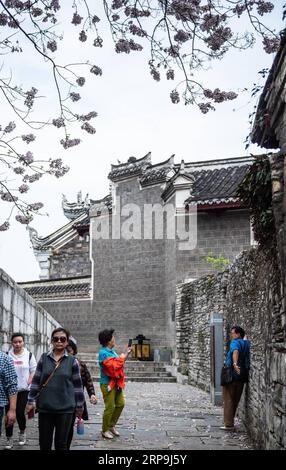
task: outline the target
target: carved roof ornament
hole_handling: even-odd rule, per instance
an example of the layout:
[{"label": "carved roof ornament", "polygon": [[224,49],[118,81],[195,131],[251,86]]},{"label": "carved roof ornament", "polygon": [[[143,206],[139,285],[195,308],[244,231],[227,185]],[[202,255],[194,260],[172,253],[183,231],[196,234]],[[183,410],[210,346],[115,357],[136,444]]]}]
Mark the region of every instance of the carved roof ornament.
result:
[{"label": "carved roof ornament", "polygon": [[41,241],[39,237],[38,238],[38,234],[37,230],[32,227],[28,225],[26,228],[27,229],[29,233],[29,237],[32,245],[35,250],[41,246]]},{"label": "carved roof ornament", "polygon": [[84,200],[82,198],[82,191],[79,191],[77,195],[77,202],[73,203],[69,203],[65,195],[63,195],[62,202],[62,206],[64,214],[69,220],[73,220],[75,219],[81,214],[85,212],[86,213],[90,207],[91,203],[87,193]]},{"label": "carved roof ornament", "polygon": [[165,161],[154,165],[150,165],[144,172],[141,178],[140,177],[140,182],[142,187],[151,186],[151,185],[164,183],[166,181],[173,175],[174,161],[174,154]]},{"label": "carved roof ornament", "polygon": [[136,159],[135,157],[129,157],[126,163],[121,163],[117,165],[112,164],[110,174],[109,172],[108,178],[112,181],[117,181],[127,179],[135,176],[143,174],[146,169],[151,166],[151,152],[150,152],[140,159]]}]

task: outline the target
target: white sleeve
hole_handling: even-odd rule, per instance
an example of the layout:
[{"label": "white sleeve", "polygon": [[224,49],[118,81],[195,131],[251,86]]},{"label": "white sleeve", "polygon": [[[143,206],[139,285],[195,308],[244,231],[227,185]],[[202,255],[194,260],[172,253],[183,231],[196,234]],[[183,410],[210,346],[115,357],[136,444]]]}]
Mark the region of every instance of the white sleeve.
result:
[{"label": "white sleeve", "polygon": [[37,363],[37,362],[34,355],[32,354],[29,365],[29,373],[34,373],[36,369]]}]

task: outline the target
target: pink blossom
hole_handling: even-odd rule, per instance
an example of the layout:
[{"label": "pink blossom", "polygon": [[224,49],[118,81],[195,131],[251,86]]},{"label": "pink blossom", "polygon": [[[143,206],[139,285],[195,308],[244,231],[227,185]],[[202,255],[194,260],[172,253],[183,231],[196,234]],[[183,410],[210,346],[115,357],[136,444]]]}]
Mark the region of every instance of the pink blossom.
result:
[{"label": "pink blossom", "polygon": [[99,74],[99,76],[102,75],[102,69],[99,67],[95,65],[90,69],[90,72],[98,76]]},{"label": "pink blossom", "polygon": [[273,9],[274,8],[274,4],[271,2],[266,1],[262,0],[258,0],[257,3],[257,11],[260,16],[262,16],[266,13],[270,13]]},{"label": "pink blossom", "polygon": [[2,191],[1,193],[0,191],[1,197],[1,199],[6,202],[13,202],[17,201],[18,198],[15,196],[14,196],[8,192],[6,192]]},{"label": "pink blossom", "polygon": [[26,184],[22,184],[18,189],[20,193],[25,193],[29,190],[29,186]]},{"label": "pink blossom", "polygon": [[28,151],[26,154],[21,156],[21,160],[28,165],[32,163],[34,160],[32,152]]},{"label": "pink blossom", "polygon": [[71,139],[68,138],[68,136],[65,140],[63,139],[60,140],[60,142],[63,146],[65,150],[66,149],[77,145],[81,142],[81,140],[77,138]]},{"label": "pink blossom", "polygon": [[103,40],[102,38],[98,36],[98,37],[95,38],[93,44],[96,47],[103,47]]},{"label": "pink blossom", "polygon": [[16,167],[12,170],[16,173],[14,174],[23,174],[25,172],[24,168],[20,167]]},{"label": "pink blossom", "polygon": [[54,40],[50,41],[48,41],[47,44],[47,48],[51,50],[53,52],[55,52],[57,49],[57,42]]},{"label": "pink blossom", "polygon": [[43,175],[42,173],[35,173],[32,175],[27,175],[27,176],[25,180],[28,181],[30,182],[28,183],[32,183],[39,180]]},{"label": "pink blossom", "polygon": [[16,128],[16,124],[13,122],[9,122],[9,124],[4,128],[4,132],[6,133],[10,133],[11,132]]},{"label": "pink blossom", "polygon": [[38,211],[40,209],[44,207],[44,204],[40,202],[36,203],[34,203],[29,205],[28,208],[28,210],[34,211]]},{"label": "pink blossom", "polygon": [[75,25],[79,25],[81,22],[83,18],[77,13],[74,13],[73,16],[71,23]]},{"label": "pink blossom", "polygon": [[28,144],[36,139],[35,135],[31,134],[26,134],[28,135],[23,135],[21,136],[23,141],[27,143]]},{"label": "pink blossom", "polygon": [[95,128],[88,123],[89,122],[84,122],[81,127],[81,129],[82,129],[91,134],[94,134],[96,132]]},{"label": "pink blossom", "polygon": [[8,221],[5,221],[4,223],[0,225],[0,231],[5,231],[9,229],[10,225]]},{"label": "pink blossom", "polygon": [[15,219],[22,224],[28,225],[33,219],[33,216],[30,214],[25,216],[23,215],[16,215]]},{"label": "pink blossom", "polygon": [[276,38],[263,37],[263,47],[265,51],[265,52],[270,54],[278,51],[280,44],[280,39]]},{"label": "pink blossom", "polygon": [[169,69],[166,74],[167,80],[174,80],[174,70],[170,69]]},{"label": "pink blossom", "polygon": [[180,97],[178,92],[176,91],[178,90],[173,90],[170,94],[170,96],[172,103],[176,104],[180,102]]},{"label": "pink blossom", "polygon": [[61,117],[56,119],[55,120],[54,118],[52,122],[55,127],[59,128],[64,127],[65,123],[64,119]]},{"label": "pink blossom", "polygon": [[83,77],[79,77],[76,81],[79,86],[83,86],[85,83],[85,78]]},{"label": "pink blossom", "polygon": [[72,92],[70,93],[70,97],[74,103],[75,102],[76,102],[80,100],[81,98],[82,97],[78,94],[80,93],[76,93]]},{"label": "pink blossom", "polygon": [[85,42],[87,40],[87,36],[85,31],[83,30],[82,30],[79,35],[79,39],[81,42]]},{"label": "pink blossom", "polygon": [[177,42],[183,43],[187,41],[191,38],[191,34],[186,32],[187,31],[182,30],[178,30],[174,37],[174,40]]}]

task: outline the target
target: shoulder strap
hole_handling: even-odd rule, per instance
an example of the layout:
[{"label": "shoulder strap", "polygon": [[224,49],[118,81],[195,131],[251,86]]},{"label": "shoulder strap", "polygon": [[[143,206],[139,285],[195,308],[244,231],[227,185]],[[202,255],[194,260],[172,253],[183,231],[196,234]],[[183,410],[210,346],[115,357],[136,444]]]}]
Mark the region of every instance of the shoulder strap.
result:
[{"label": "shoulder strap", "polygon": [[47,385],[54,375],[56,371],[59,367],[61,364],[62,360],[64,356],[58,361],[57,361],[55,366],[53,370],[47,378],[45,382],[42,385],[39,391],[39,394]]},{"label": "shoulder strap", "polygon": [[29,352],[29,363],[30,363],[32,356],[32,352]]},{"label": "shoulder strap", "polygon": [[245,368],[246,366],[246,352],[247,346],[244,340],[240,340],[239,342],[240,346],[239,355],[240,353],[241,357],[239,357],[239,362],[244,365]]}]

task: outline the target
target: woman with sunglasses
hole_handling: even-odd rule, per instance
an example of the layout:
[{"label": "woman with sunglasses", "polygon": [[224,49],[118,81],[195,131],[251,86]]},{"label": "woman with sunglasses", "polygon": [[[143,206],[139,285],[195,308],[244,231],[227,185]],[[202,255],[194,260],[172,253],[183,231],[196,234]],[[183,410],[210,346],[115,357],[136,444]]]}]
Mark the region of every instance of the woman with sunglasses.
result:
[{"label": "woman with sunglasses", "polygon": [[84,396],[80,372],[79,364],[75,357],[68,354],[66,349],[69,341],[70,333],[66,329],[59,327],[52,332],[51,340],[52,342],[52,350],[47,353],[43,353],[38,363],[32,382],[30,391],[28,397],[27,412],[36,407],[39,413],[39,438],[40,450],[51,450],[53,441],[53,436],[55,432],[54,443],[55,450],[67,450],[68,437],[74,413],[79,417],[83,413]]}]

